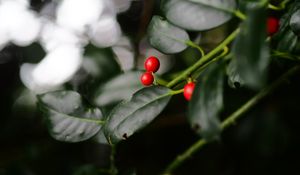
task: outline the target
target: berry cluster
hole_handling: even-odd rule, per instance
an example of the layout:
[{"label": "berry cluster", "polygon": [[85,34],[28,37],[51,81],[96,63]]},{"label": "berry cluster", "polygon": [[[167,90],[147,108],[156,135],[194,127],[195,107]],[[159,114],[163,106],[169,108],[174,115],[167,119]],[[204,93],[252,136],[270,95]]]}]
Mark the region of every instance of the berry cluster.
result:
[{"label": "berry cluster", "polygon": [[147,58],[144,64],[144,65],[146,72],[141,75],[141,80],[142,84],[146,86],[151,86],[149,85],[153,84],[154,78],[153,73],[157,72],[157,70],[158,70],[160,66],[160,62],[159,62],[158,58],[154,57],[155,56],[151,56]]},{"label": "berry cluster", "polygon": [[[154,78],[153,73],[157,72],[160,66],[160,61],[154,56],[149,56],[145,61],[144,65],[146,72],[141,75],[140,79],[142,84],[146,86],[149,86],[153,84]],[[183,94],[186,100],[188,101],[191,99],[192,95],[193,92],[195,87],[195,83],[193,82],[189,82],[184,86],[184,90]]]}]

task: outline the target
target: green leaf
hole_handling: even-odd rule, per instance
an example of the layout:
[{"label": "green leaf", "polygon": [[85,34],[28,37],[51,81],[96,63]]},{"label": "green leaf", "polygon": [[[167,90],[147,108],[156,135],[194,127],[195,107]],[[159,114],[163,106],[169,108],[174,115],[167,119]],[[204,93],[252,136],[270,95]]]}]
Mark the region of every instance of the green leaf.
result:
[{"label": "green leaf", "polygon": [[106,124],[104,128],[104,132],[110,143],[114,144],[122,140],[124,140],[147,125],[157,117],[166,106],[171,98],[170,89],[164,87],[158,86],[150,86],[152,87],[147,87],[140,90],[134,94],[130,100],[122,103],[113,109],[108,118]]},{"label": "green leaf", "polygon": [[109,49],[98,49],[97,47],[97,49],[90,51],[87,52],[84,59],[83,66],[84,70],[88,72],[92,77],[97,78],[103,81],[109,79],[109,78],[114,76],[121,72],[121,69],[119,65],[114,58],[112,51]]},{"label": "green leaf", "polygon": [[211,65],[205,70],[198,81],[194,90],[192,98],[189,104],[188,119],[190,124],[195,131],[206,139],[210,140],[218,138],[221,131],[221,129],[219,117],[219,113],[223,107],[223,102],[224,68],[223,63],[219,64],[220,63],[216,63]]},{"label": "green leaf", "polygon": [[119,65],[115,59],[114,58],[112,50],[108,48],[104,49],[100,49],[93,46],[89,46],[86,48],[85,55],[83,61],[81,70],[77,72],[70,82],[70,83],[75,90],[85,94],[89,94],[89,93],[93,88],[99,84],[104,82],[120,73],[121,69]]},{"label": "green leaf", "polygon": [[228,12],[234,10],[236,6],[236,1],[234,0],[189,0],[191,1],[185,0],[164,0],[162,3],[162,8],[165,14],[166,18],[174,24],[178,26],[188,30],[201,31],[210,29],[221,25],[231,19],[232,14]]},{"label": "green leaf", "polygon": [[71,91],[56,91],[38,95],[38,104],[43,114],[47,118],[49,130],[52,137],[60,141],[73,142],[78,142],[86,140],[90,138],[96,134],[100,129],[102,124],[103,124],[101,111],[97,108],[89,108],[83,101],[81,97],[77,92]]},{"label": "green leaf", "polygon": [[93,96],[94,100],[93,98],[94,103],[98,106],[105,106],[125,100],[130,98],[132,94],[143,87],[140,81],[141,72],[139,71],[133,71],[131,72],[126,72],[115,77],[110,80],[98,88],[96,92]]},{"label": "green leaf", "polygon": [[237,63],[236,59],[232,59],[228,66],[227,67],[226,72],[228,76],[228,85],[232,88],[236,88],[244,86],[244,81],[239,74],[239,72],[237,70]]},{"label": "green leaf", "polygon": [[101,144],[109,144],[107,138],[105,137],[104,130],[100,130],[95,136],[93,139],[94,140],[97,142]]},{"label": "green leaf", "polygon": [[237,64],[237,71],[241,78],[248,87],[255,89],[261,88],[264,84],[266,79],[266,74],[270,59],[269,54],[269,49],[268,45],[266,41],[266,7],[262,6],[260,2],[249,2],[246,7],[247,18],[241,26],[241,30],[240,33],[234,42],[232,52]]},{"label": "green leaf", "polygon": [[168,54],[175,53],[183,51],[187,47],[186,42],[189,41],[189,37],[186,31],[169,23],[169,22],[165,20],[164,21],[162,17],[158,16],[153,16],[148,27],[148,39],[150,44],[155,48],[164,53]]},{"label": "green leaf", "polygon": [[273,40],[278,42],[277,45],[277,50],[283,52],[287,52],[292,53],[296,51],[297,49],[298,42],[298,38],[294,32],[293,33],[292,26],[293,26],[296,33],[297,33],[295,23],[296,23],[296,17],[294,17],[295,19],[292,20],[291,18],[293,15],[294,13],[297,17],[297,12],[299,8],[300,10],[300,1],[295,1],[294,3],[290,5],[290,8],[288,8],[286,13],[281,17],[280,22],[280,26],[279,30],[272,38]]},{"label": "green leaf", "polygon": [[300,9],[299,9],[295,12],[294,12],[290,19],[290,23],[289,23],[292,30],[295,34],[299,36],[300,34]]},{"label": "green leaf", "polygon": [[98,168],[92,165],[87,165],[89,164],[85,165],[79,167],[75,169],[74,173],[71,174],[73,175],[100,175]]},{"label": "green leaf", "polygon": [[283,52],[288,52],[290,53],[294,51],[297,45],[298,39],[298,38],[294,33],[292,30],[288,30],[284,33],[286,34],[282,37],[277,46],[277,50]]}]

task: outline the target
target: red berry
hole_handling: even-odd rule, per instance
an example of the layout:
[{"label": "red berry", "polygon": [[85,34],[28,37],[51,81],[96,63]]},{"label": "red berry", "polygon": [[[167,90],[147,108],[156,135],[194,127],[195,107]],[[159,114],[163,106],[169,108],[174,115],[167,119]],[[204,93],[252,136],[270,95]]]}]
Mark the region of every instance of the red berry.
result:
[{"label": "red berry", "polygon": [[160,66],[160,62],[159,61],[156,57],[152,56],[151,56],[147,58],[144,64],[144,66],[146,70],[146,71],[150,72],[154,72],[154,73],[158,70]]},{"label": "red berry", "polygon": [[184,87],[184,91],[183,94],[186,100],[189,101],[190,101],[195,87],[195,83],[193,82],[189,82],[191,83],[187,83]]},{"label": "red berry", "polygon": [[151,72],[146,72],[142,74],[140,79],[143,85],[148,86],[152,84],[154,80],[154,78]]},{"label": "red berry", "polygon": [[268,17],[267,22],[267,32],[269,36],[270,36],[274,34],[278,31],[279,27],[279,20],[277,18],[273,17]]}]

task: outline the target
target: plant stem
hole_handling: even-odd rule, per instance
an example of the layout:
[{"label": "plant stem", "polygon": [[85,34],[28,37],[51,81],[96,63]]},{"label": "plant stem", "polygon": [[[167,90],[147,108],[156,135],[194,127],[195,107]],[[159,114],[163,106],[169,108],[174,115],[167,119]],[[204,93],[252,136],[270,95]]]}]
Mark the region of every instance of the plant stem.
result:
[{"label": "plant stem", "polygon": [[184,92],[184,89],[179,89],[181,90],[173,90],[169,92],[171,93],[169,93],[171,96],[179,94]]},{"label": "plant stem", "polygon": [[109,171],[111,175],[117,175],[118,173],[118,171],[115,165],[115,161],[116,147],[115,145],[111,145],[111,149],[110,160],[110,167]]},{"label": "plant stem", "polygon": [[272,52],[272,56],[284,58],[295,61],[300,61],[300,57],[293,55],[292,55],[288,53],[282,52],[275,50]]},{"label": "plant stem", "polygon": [[214,49],[206,55],[203,57],[193,65],[191,66],[187,69],[181,74],[177,77],[167,84],[167,87],[171,88],[172,87],[182,80],[189,76],[192,72],[196,70],[202,66],[206,64],[205,63],[211,60],[214,55],[215,55],[223,49],[237,36],[240,31],[239,27],[238,29],[237,29],[233,32],[221,43]]},{"label": "plant stem", "polygon": [[280,77],[274,82],[272,84],[265,88],[252,98],[246,103],[236,111],[223,121],[221,125],[222,130],[226,129],[229,126],[235,123],[236,120],[241,116],[255,105],[262,99],[275,90],[290,76],[296,72],[300,69],[300,66],[296,66],[292,68]]},{"label": "plant stem", "polygon": [[268,4],[268,7],[269,9],[278,11],[283,10],[285,9],[286,5],[290,0],[286,0],[282,1],[279,5],[280,6],[275,6],[271,4]]},{"label": "plant stem", "polygon": [[[222,130],[223,130],[235,123],[235,121],[248,111],[265,97],[270,94],[281,85],[285,82],[287,78],[299,70],[300,70],[300,66],[295,66],[288,71],[280,77],[274,82],[272,84],[265,88],[247,102],[241,107],[224,120],[221,124],[221,126]],[[204,139],[200,139],[184,152],[180,155],[172,162],[169,165],[164,172],[163,175],[169,175],[184,162],[192,156],[195,152],[199,151],[202,147],[208,143],[209,142]]]},{"label": "plant stem", "polygon": [[195,48],[201,53],[201,57],[203,57],[205,54],[204,50],[198,45],[192,41],[188,40],[188,42],[187,40],[185,44],[191,47]]},{"label": "plant stem", "polygon": [[194,78],[192,79],[197,79],[204,69],[206,68],[211,64],[217,61],[218,61],[225,56],[226,56],[229,50],[230,49],[226,46],[225,48],[224,46],[223,52],[219,55],[208,62],[204,65],[199,68],[195,73],[193,73],[192,77]]},{"label": "plant stem", "polygon": [[246,15],[241,12],[242,11],[237,10],[232,12],[234,13],[234,15],[242,20],[245,20],[247,18]]},{"label": "plant stem", "polygon": [[164,86],[166,86],[168,82],[162,78],[158,76],[155,75],[155,80],[156,84]]}]

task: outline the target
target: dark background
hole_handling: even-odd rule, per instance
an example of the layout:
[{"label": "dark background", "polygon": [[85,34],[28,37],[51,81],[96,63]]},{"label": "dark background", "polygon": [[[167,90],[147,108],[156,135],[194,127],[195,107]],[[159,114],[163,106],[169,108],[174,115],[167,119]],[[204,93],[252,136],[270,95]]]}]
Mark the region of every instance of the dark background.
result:
[{"label": "dark background", "polygon": [[[213,175],[245,175],[262,174],[267,175],[298,174],[300,163],[300,136],[300,106],[300,73],[297,73],[274,93],[266,98],[243,116],[239,121],[224,132],[220,141],[207,145],[179,168],[175,174],[180,175],[206,174]],[[15,101],[23,86],[19,79],[19,64],[24,61],[24,54],[21,48],[10,45],[0,52],[0,175],[64,175],[97,174],[98,170],[109,166],[109,158],[110,148],[106,145],[101,144],[91,140],[80,143],[67,143],[59,142],[50,137],[43,118],[39,112],[31,109],[25,104],[23,108],[14,108]],[[136,170],[138,175],[153,175],[158,174],[178,155],[199,139],[190,128],[186,120],[187,105],[182,96],[176,96],[161,115],[149,126],[141,132],[136,134],[127,141],[118,145],[117,150],[116,163],[121,173],[125,174],[132,170]],[[134,1],[130,10],[123,14],[119,15],[118,19],[122,26],[123,30],[137,42],[145,32],[147,21],[151,15],[153,4],[155,9],[158,5],[151,1]],[[223,119],[239,107],[256,93],[242,88],[236,90],[225,87],[225,107],[222,115]],[[273,61],[269,73],[271,81],[287,70],[295,62],[287,61]],[[39,9],[42,3],[35,0],[32,4],[34,9]],[[182,63],[177,63],[179,68]]]}]

